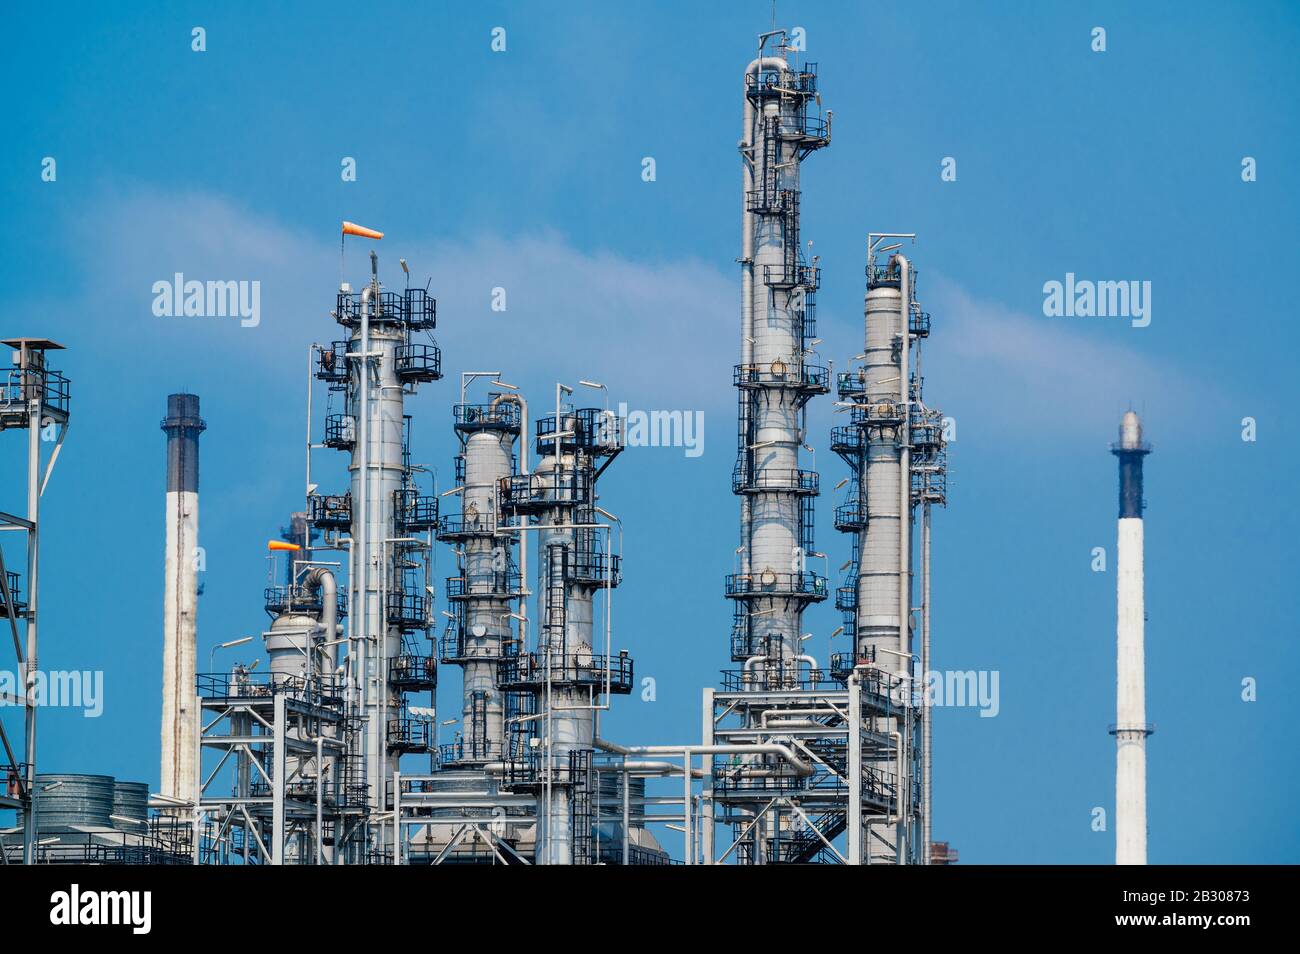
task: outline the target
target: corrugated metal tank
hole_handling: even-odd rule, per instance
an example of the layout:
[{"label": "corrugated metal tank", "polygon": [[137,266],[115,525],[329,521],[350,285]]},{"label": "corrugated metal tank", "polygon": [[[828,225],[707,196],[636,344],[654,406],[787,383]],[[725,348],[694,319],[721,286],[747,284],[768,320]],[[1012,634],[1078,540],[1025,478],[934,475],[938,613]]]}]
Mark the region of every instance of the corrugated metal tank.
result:
[{"label": "corrugated metal tank", "polygon": [[[623,799],[623,775],[612,773],[601,773],[599,788],[600,812],[603,821],[613,820],[621,820]],[[646,783],[646,777],[631,776],[629,780],[628,792],[629,802],[629,816],[632,827],[640,827],[644,825],[646,812],[644,802]]]},{"label": "corrugated metal tank", "polygon": [[110,815],[114,812],[115,781],[111,776],[75,774],[37,774],[35,781],[35,803],[38,829],[43,832],[74,826],[107,828],[112,826]]},{"label": "corrugated metal tank", "polygon": [[147,829],[149,787],[147,783],[116,781],[114,785],[112,820],[113,826],[121,830],[138,831]]}]

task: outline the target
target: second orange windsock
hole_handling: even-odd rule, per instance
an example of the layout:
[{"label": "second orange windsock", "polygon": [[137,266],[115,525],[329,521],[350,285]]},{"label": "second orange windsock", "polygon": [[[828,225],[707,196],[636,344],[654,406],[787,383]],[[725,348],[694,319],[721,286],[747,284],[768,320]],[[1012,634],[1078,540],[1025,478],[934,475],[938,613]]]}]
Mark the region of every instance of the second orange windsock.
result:
[{"label": "second orange windsock", "polygon": [[302,548],[295,544],[286,541],[274,540],[269,540],[267,546],[268,551],[298,551]]},{"label": "second orange windsock", "polygon": [[342,233],[345,235],[354,235],[378,240],[383,238],[383,232],[367,228],[345,220],[342,224]]}]

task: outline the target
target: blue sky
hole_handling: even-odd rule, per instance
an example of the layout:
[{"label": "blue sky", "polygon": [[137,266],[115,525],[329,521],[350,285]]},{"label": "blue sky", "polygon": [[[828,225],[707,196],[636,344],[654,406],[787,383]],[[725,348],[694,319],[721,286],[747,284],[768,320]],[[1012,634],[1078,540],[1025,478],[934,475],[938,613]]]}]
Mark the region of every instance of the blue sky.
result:
[{"label": "blue sky", "polygon": [[[616,596],[617,641],[658,684],[657,702],[618,701],[603,734],[629,743],[697,739],[701,691],[727,663],[730,608],[720,593],[736,541],[737,503],[728,490],[734,439],[741,73],[772,13],[767,0],[725,4],[219,4],[70,5],[15,17],[4,62],[2,332],[59,339],[75,396],[73,426],[45,500],[43,667],[105,670],[106,710],[99,720],[60,710],[41,714],[41,768],[158,781],[165,394],[185,388],[202,395],[202,540],[209,556],[200,614],[200,668],[212,644],[263,629],[264,542],[301,503],[305,349],[338,335],[328,312],[340,273],[337,226],[345,218],[385,230],[380,266],[394,283],[401,255],[439,299],[439,338],[449,372],[498,366],[541,406],[557,380],[598,379],[633,407],[703,410],[706,453],[688,460],[679,449],[631,448],[604,477],[603,503],[625,520],[625,583]],[[935,519],[936,666],[1001,672],[1001,714],[947,708],[936,713],[935,832],[970,862],[1109,862],[1114,837],[1091,830],[1091,809],[1113,807],[1114,575],[1089,570],[1093,546],[1113,551],[1117,477],[1106,445],[1129,404],[1143,413],[1155,452],[1148,460],[1147,564],[1150,859],[1154,862],[1296,862],[1297,596],[1290,572],[1298,519],[1290,493],[1299,463],[1292,282],[1300,212],[1293,181],[1300,164],[1300,11],[1289,3],[886,4],[780,2],[777,24],[803,27],[834,122],[834,143],[804,166],[804,228],[824,266],[818,313],[823,356],[840,368],[861,351],[864,244],[867,231],[915,231],[920,298],[935,320],[925,357],[928,398],[956,419],[949,509]],[[150,285],[179,271],[200,278],[261,281],[262,325],[154,318]],[[1066,276],[1152,282],[1152,324],[1042,316],[1043,284]],[[414,457],[450,475],[452,376],[414,398]],[[832,400],[818,399],[810,416],[817,465],[829,490],[845,473],[828,446]],[[20,510],[20,437],[1,434],[0,510]],[[849,554],[823,496],[817,540],[837,567]],[[808,615],[813,653],[825,656],[838,614],[827,604]],[[317,453],[322,489],[343,488],[341,460]],[[456,671],[445,671],[441,706],[455,706]],[[191,27],[207,29],[207,53],[190,51]],[[507,52],[489,50],[492,27],[507,28]],[[345,276],[357,284],[366,264],[354,249]],[[342,157],[357,159],[357,182],[340,181]],[[507,312],[489,310],[495,286],[508,289]],[[1258,419],[1258,441],[1240,440],[1244,416]],[[940,181],[941,159],[957,159],[957,182]],[[44,156],[57,159],[57,182],[40,180]],[[1258,701],[1240,700],[1245,677],[1258,679]],[[1107,52],[1091,51],[1094,26],[1107,29]],[[1258,181],[1241,181],[1245,156],[1257,159]],[[641,180],[644,156],[656,158],[657,181]]]}]

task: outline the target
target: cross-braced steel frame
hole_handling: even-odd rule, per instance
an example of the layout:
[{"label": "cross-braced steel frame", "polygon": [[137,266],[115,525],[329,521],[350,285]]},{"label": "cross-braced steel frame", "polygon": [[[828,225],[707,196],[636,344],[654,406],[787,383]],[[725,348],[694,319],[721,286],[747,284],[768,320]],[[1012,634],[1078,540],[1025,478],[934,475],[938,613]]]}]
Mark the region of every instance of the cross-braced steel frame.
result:
[{"label": "cross-braced steel frame", "polygon": [[[6,620],[15,656],[16,670],[22,674],[22,696],[3,695],[4,706],[20,706],[23,716],[21,750],[0,722],[0,746],[3,750],[4,787],[0,791],[0,809],[18,809],[22,818],[23,863],[30,864],[35,860],[37,825],[33,808],[37,753],[36,720],[40,701],[38,686],[38,625],[40,501],[66,435],[69,417],[69,380],[47,365],[46,353],[63,347],[47,339],[17,338],[1,342],[14,350],[0,386],[0,430],[27,430],[26,474],[27,494],[26,518],[0,511],[0,530],[21,534],[25,559],[25,598],[20,574],[8,568],[0,547],[0,619]],[[46,461],[42,445],[50,441],[54,445]]]},{"label": "cross-braced steel frame", "polygon": [[342,697],[329,679],[298,679],[237,673],[229,677],[201,675],[197,711],[200,720],[193,844],[194,863],[323,864],[358,859],[365,850],[364,827],[370,820],[360,769],[350,774],[348,760],[341,757],[345,718]]},{"label": "cross-braced steel frame", "polygon": [[704,692],[703,783],[700,810],[701,860],[705,863],[780,864],[824,863],[865,864],[871,857],[866,845],[884,829],[895,829],[896,863],[916,863],[921,854],[918,762],[913,756],[920,741],[921,715],[906,681],[890,672],[864,667],[853,670],[840,682],[816,670],[783,679],[758,670],[724,674],[723,690]]}]

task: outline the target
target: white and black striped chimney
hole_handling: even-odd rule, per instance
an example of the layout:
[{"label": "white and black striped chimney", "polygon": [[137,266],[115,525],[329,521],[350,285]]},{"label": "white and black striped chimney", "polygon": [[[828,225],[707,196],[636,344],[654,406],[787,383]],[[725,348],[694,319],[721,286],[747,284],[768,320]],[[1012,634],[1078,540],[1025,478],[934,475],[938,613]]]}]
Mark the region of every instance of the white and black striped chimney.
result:
[{"label": "white and black striped chimney", "polygon": [[161,794],[188,802],[195,798],[197,744],[195,712],[196,684],[196,642],[198,539],[199,436],[206,426],[200,416],[198,395],[180,393],[168,395],[168,413],[161,426],[167,436],[166,531],[161,749]]}]

